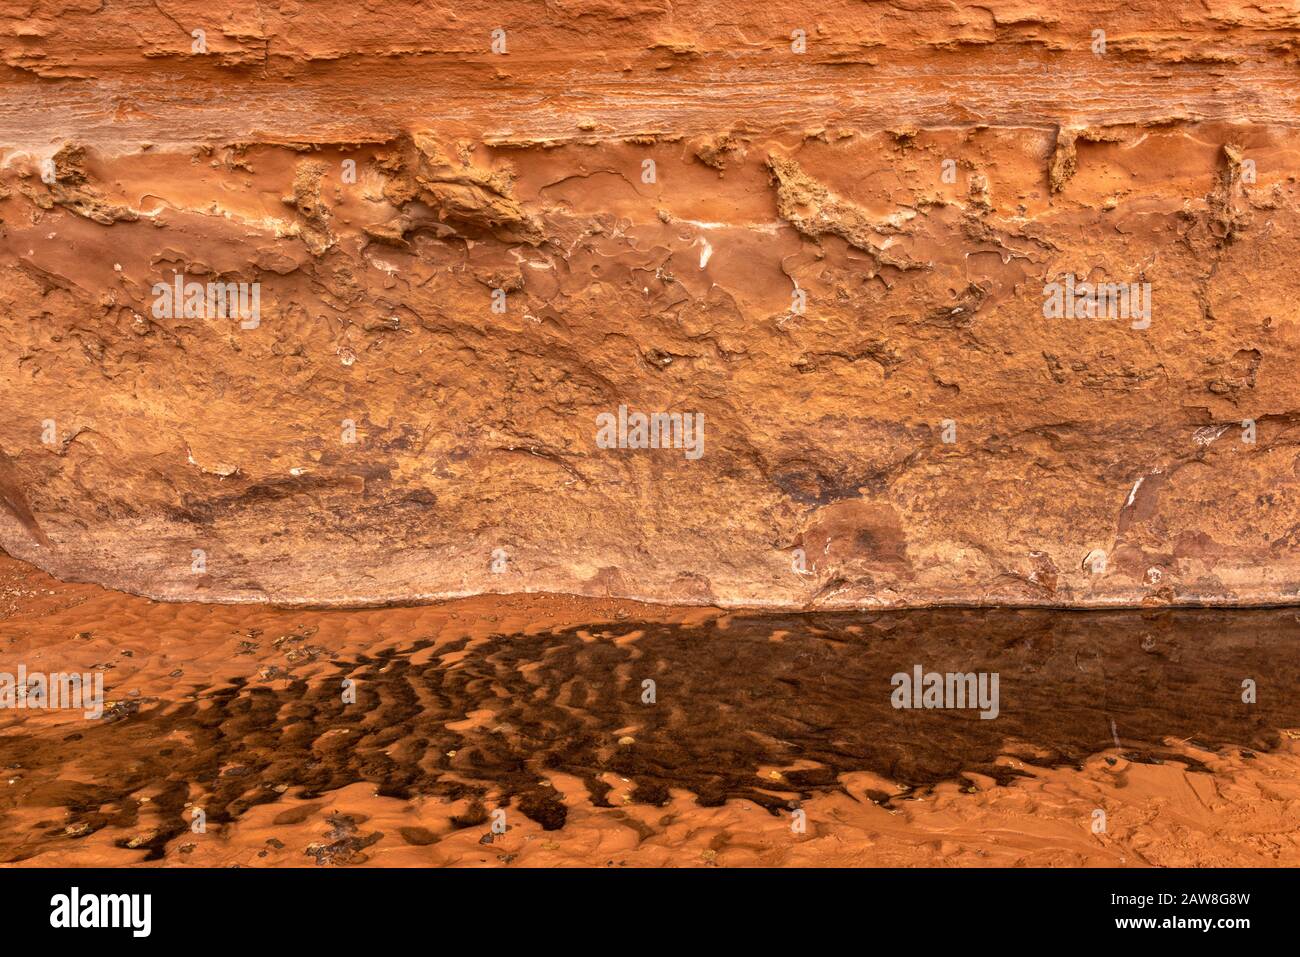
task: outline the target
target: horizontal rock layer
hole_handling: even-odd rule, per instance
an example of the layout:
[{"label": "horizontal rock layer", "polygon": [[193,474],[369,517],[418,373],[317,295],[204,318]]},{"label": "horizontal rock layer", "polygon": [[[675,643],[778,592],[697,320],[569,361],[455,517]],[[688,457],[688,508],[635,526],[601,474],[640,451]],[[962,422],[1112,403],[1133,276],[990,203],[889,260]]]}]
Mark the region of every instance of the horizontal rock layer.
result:
[{"label": "horizontal rock layer", "polygon": [[[1300,355],[1298,13],[1286,4],[1076,4],[1061,13],[1030,4],[838,3],[813,16],[794,3],[749,10],[609,2],[536,5],[288,4],[254,14],[207,3],[39,5],[0,20],[6,69],[0,89],[0,546],[54,574],[170,599],[365,605],[487,592],[547,591],[739,605],[1283,603],[1300,598]],[[671,448],[634,448],[636,414],[672,413],[697,428]],[[1123,293],[1105,318],[1079,314],[1090,283]],[[221,310],[215,287],[246,296],[244,314]]]}]

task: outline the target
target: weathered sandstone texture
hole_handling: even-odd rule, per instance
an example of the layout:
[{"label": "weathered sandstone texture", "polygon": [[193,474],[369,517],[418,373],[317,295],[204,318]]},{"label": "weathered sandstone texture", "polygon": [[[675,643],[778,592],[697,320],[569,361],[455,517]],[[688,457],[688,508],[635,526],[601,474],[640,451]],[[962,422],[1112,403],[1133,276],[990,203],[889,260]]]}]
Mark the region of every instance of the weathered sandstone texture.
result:
[{"label": "weathered sandstone texture", "polygon": [[[0,547],[54,574],[170,599],[336,604],[423,600],[479,592],[555,591],[679,602],[822,607],[956,603],[1076,605],[1294,602],[1300,594],[1300,12],[1293,3],[913,2],[740,5],[584,0],[536,4],[121,2],[8,3],[0,30]],[[703,448],[601,448],[597,428],[624,412],[702,414]],[[1149,316],[1053,315],[1051,291],[1093,283],[1148,294]],[[187,312],[185,283],[245,289],[249,311],[231,316],[207,298]]]}]

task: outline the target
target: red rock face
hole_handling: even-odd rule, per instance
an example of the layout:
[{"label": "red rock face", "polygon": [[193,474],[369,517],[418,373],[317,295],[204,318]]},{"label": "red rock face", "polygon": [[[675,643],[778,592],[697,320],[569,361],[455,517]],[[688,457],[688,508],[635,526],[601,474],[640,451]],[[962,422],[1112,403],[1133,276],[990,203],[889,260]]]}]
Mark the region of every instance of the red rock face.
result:
[{"label": "red rock face", "polygon": [[1297,204],[1300,16],[1284,5],[1074,4],[1061,12],[1026,3],[765,5],[596,3],[431,5],[318,3],[259,10],[212,3],[36,5],[4,20],[0,192],[0,546],[55,574],[169,599],[364,604],[490,592],[542,591],[744,605],[1274,603],[1300,595]]}]

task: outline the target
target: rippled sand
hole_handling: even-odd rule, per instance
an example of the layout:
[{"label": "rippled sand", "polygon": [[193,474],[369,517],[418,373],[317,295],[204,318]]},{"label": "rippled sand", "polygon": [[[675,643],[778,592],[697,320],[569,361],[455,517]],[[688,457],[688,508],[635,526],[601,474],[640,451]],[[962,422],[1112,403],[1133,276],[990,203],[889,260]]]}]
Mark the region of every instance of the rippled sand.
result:
[{"label": "rippled sand", "polygon": [[[0,861],[36,865],[595,865],[606,866],[885,865],[1300,865],[1300,623],[1295,610],[1085,613],[950,610],[777,616],[546,596],[483,597],[431,606],[344,611],[163,603],[59,581],[0,555],[0,671],[104,671],[109,709],[99,721],[66,711],[0,711]],[[917,664],[931,671],[998,671],[1001,695],[999,718],[982,722],[973,711],[895,710],[889,677]],[[1241,702],[1241,682],[1249,677],[1259,687],[1256,704]],[[192,829],[196,808],[207,818],[201,833]]]}]

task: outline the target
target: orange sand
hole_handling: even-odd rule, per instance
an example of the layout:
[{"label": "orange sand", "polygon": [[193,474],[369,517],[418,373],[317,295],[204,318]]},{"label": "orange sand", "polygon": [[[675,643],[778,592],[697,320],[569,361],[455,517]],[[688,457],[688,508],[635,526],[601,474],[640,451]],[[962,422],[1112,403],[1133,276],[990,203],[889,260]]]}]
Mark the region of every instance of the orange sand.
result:
[{"label": "orange sand", "polygon": [[[789,813],[772,814],[746,799],[703,808],[687,790],[673,789],[661,807],[631,801],[632,781],[606,773],[611,807],[595,807],[580,779],[551,771],[544,776],[569,812],[563,828],[549,831],[509,806],[505,833],[493,835],[489,824],[456,828],[450,818],[466,812],[471,800],[419,794],[406,798],[380,796],[374,783],[360,781],[306,800],[288,789],[273,801],[250,807],[230,822],[170,839],[160,863],[172,866],[307,866],[316,864],[396,866],[1148,866],[1300,865],[1300,732],[1282,730],[1277,746],[1268,752],[1228,746],[1205,750],[1190,742],[1166,739],[1167,759],[1157,765],[1132,761],[1117,747],[1096,752],[1076,768],[1030,766],[1007,754],[997,760],[1027,773],[1004,786],[979,773],[918,790],[913,798],[880,804],[866,793],[898,793],[900,786],[870,771],[840,775],[843,793],[817,792],[798,803],[806,815],[806,833],[795,833]],[[0,555],[0,670],[13,670],[16,662],[53,671],[107,666],[108,702],[140,700],[142,713],[165,707],[197,686],[217,687],[239,677],[257,683],[270,667],[291,667],[296,677],[322,681],[332,660],[410,644],[411,636],[432,636],[433,644],[413,657],[425,661],[456,638],[475,639],[442,666],[453,667],[490,632],[537,634],[578,623],[598,628],[628,620],[690,624],[726,616],[717,609],[684,609],[546,596],[491,597],[430,606],[349,611],[287,611],[264,607],[158,603],[85,585],[67,585]],[[150,745],[121,735],[122,746],[95,764],[47,766],[38,757],[0,770],[0,861],[28,865],[142,865],[143,850],[126,846],[158,826],[148,786],[137,792],[141,812],[130,826],[105,825],[81,837],[66,831],[67,809],[59,801],[69,782],[95,783],[130,765]],[[52,743],[86,728],[79,714],[27,712],[0,715],[0,745],[21,736]],[[296,656],[270,639],[287,632],[310,633],[312,654]],[[780,794],[784,767],[753,768]],[[450,723],[468,726],[492,720],[487,707]],[[1090,824],[1095,808],[1105,810],[1107,830],[1095,834]],[[1203,763],[1210,773],[1190,770],[1177,756]]]}]

